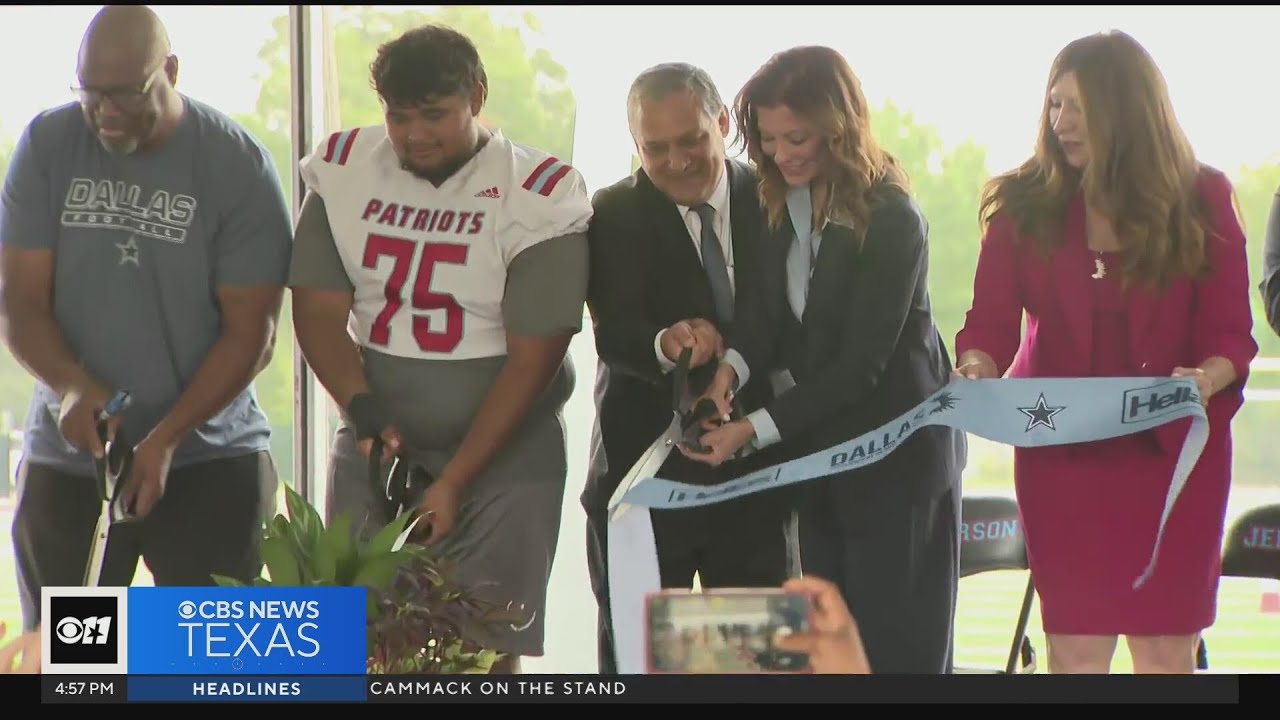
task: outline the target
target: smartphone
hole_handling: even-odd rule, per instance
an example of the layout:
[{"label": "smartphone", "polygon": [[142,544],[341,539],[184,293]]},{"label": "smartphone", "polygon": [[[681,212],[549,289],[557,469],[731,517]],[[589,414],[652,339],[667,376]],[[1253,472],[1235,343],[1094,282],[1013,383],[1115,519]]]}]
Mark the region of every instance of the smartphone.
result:
[{"label": "smartphone", "polygon": [[696,593],[682,590],[665,590],[647,595],[647,671],[651,674],[697,674],[806,673],[810,671],[807,655],[778,651],[773,641],[778,633],[808,632],[809,626],[809,601],[807,597],[778,590],[754,589],[716,589]]}]

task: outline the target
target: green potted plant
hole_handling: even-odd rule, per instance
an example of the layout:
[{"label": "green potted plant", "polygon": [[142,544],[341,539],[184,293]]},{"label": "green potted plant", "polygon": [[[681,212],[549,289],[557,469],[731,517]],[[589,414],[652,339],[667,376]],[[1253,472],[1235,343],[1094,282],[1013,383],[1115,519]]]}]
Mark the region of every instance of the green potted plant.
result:
[{"label": "green potted plant", "polygon": [[[519,622],[516,614],[475,597],[469,589],[453,581],[452,567],[423,546],[406,541],[411,515],[403,515],[370,535],[358,532],[350,515],[342,513],[326,527],[316,509],[287,484],[285,488],[288,517],[279,513],[267,527],[260,549],[268,576],[254,579],[254,586],[363,586],[368,588],[368,672],[375,674],[433,674],[488,673],[500,654],[490,649],[467,648],[461,629],[468,624],[484,626],[504,622]],[[244,586],[236,579],[216,575],[215,581],[222,586]]]}]

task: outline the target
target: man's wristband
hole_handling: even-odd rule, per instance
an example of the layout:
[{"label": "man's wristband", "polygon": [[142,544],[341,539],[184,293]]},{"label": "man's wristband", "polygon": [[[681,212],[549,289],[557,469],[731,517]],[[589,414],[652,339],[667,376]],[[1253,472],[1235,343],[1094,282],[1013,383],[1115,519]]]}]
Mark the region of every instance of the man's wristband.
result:
[{"label": "man's wristband", "polygon": [[363,440],[378,437],[389,423],[386,411],[376,397],[371,393],[362,393],[354,396],[349,403],[346,410],[352,421],[357,435],[357,440]]}]

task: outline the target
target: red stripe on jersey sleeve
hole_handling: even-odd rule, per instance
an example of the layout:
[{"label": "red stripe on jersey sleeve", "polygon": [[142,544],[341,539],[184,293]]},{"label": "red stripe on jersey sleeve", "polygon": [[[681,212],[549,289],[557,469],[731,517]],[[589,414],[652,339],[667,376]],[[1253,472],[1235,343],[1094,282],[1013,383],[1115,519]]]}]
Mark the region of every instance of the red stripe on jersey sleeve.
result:
[{"label": "red stripe on jersey sleeve", "polygon": [[522,187],[526,190],[531,190],[534,185],[545,170],[558,161],[555,157],[549,157],[536,167],[523,183]]},{"label": "red stripe on jersey sleeve", "polygon": [[550,177],[539,191],[541,195],[549,197],[560,180],[572,169],[569,165],[562,164]]},{"label": "red stripe on jersey sleeve", "polygon": [[360,128],[355,128],[350,131],[341,155],[338,161],[338,165],[345,165],[349,157],[357,137]]},{"label": "red stripe on jersey sleeve", "polygon": [[339,139],[342,134],[343,133],[339,132],[331,135],[328,141],[326,151],[323,158],[324,162],[333,162],[335,151],[336,151]]}]

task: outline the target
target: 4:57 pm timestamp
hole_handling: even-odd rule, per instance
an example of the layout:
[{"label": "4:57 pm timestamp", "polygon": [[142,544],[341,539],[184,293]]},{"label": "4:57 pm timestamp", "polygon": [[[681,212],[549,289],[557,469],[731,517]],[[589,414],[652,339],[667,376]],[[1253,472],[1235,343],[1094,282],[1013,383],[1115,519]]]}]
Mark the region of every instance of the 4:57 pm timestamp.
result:
[{"label": "4:57 pm timestamp", "polygon": [[104,677],[82,678],[71,676],[42,676],[42,701],[48,703],[75,703],[79,702],[96,703],[113,700],[123,702],[126,696],[125,677]]}]

